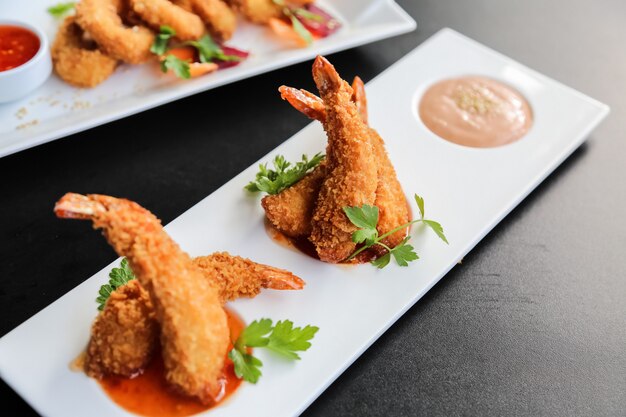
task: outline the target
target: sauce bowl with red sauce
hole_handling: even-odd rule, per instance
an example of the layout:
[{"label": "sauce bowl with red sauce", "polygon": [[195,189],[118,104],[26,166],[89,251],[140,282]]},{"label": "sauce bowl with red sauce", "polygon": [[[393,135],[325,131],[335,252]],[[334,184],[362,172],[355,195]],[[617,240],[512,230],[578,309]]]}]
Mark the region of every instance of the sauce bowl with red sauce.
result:
[{"label": "sauce bowl with red sauce", "polygon": [[37,88],[51,75],[52,67],[49,43],[44,33],[39,29],[27,23],[6,19],[0,19],[0,103],[12,101],[23,97]]}]

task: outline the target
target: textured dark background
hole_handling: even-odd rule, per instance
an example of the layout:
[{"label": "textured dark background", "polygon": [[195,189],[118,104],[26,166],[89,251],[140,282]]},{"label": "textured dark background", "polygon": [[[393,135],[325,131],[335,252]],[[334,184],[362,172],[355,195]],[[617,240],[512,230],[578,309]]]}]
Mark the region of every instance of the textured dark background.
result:
[{"label": "textured dark background", "polygon": [[[612,106],[612,113],[583,146],[517,208],[452,271],[385,334],[307,409],[304,416],[457,415],[624,415],[626,408],[626,221],[624,217],[626,164],[626,1],[544,0],[509,1],[491,0],[403,0],[398,1],[419,23],[416,32],[331,56],[332,61],[346,78],[358,73],[367,82],[441,28],[447,25],[521,62]],[[311,88],[309,62],[214,90],[23,152],[0,160],[0,336],[5,334],[117,257],[97,233],[86,233],[82,223],[56,221],[51,212],[54,201],[66,191],[102,193],[130,197],[154,211],[166,224],[307,124],[307,120],[277,98],[276,86],[283,83]],[[0,404],[14,416],[37,415],[1,381]]]}]

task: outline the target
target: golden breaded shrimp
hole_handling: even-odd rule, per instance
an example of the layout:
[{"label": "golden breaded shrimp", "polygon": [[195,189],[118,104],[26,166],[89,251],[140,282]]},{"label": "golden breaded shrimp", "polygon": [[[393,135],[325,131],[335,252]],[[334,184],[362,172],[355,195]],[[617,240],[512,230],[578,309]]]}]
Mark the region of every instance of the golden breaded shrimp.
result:
[{"label": "golden breaded shrimp", "polygon": [[133,64],[143,63],[151,57],[150,48],[154,40],[154,33],[147,28],[139,25],[128,27],[124,25],[119,13],[124,11],[124,3],[120,0],[82,0],[76,4],[76,20],[79,25],[92,36],[94,40],[104,52],[114,58]]},{"label": "golden breaded shrimp", "polygon": [[174,4],[168,0],[129,0],[132,8],[135,13],[143,19],[147,25],[158,31],[160,27],[164,25],[172,28],[175,32],[177,38],[184,41],[189,40],[198,40],[205,32],[204,22],[198,16]]},{"label": "golden breaded shrimp", "polygon": [[208,283],[203,274],[193,263],[191,259],[164,231],[159,220],[150,212],[132,201],[101,195],[83,195],[68,193],[56,203],[55,212],[58,217],[91,219],[95,228],[102,229],[106,238],[120,256],[126,256],[139,282],[149,292],[161,330],[161,343],[167,381],[181,392],[207,402],[211,401],[220,390],[220,378],[227,349],[230,342],[226,316],[215,288]]},{"label": "golden breaded shrimp", "polygon": [[193,12],[199,16],[205,24],[212,36],[221,41],[225,41],[231,38],[236,28],[236,16],[233,10],[222,0],[189,0]]},{"label": "golden breaded shrimp", "polygon": [[[384,141],[374,129],[369,128],[369,136],[377,161],[377,172],[378,178],[375,204],[379,209],[379,220],[377,228],[380,236],[409,221],[409,210],[405,195],[399,182],[394,168],[385,149]],[[309,117],[324,122],[326,117],[323,101],[318,97],[307,91],[283,86],[279,89],[282,98],[288,101],[295,108]],[[355,77],[352,85],[354,93],[352,97],[363,121],[367,122],[367,101],[363,83],[359,77]],[[394,247],[400,243],[406,235],[407,230],[401,230],[384,239],[383,243],[390,247]],[[282,205],[288,205],[289,201],[281,201],[281,206],[273,211],[280,213]],[[291,214],[291,218],[302,218],[306,213]],[[380,246],[374,247],[379,255],[386,251]],[[296,204],[291,207],[298,207]]]},{"label": "golden breaded shrimp", "polygon": [[318,56],[313,65],[313,77],[325,106],[326,119],[323,125],[328,137],[327,154],[327,174],[319,193],[312,220],[312,232],[309,239],[314,245],[321,260],[332,263],[342,262],[354,251],[356,246],[352,239],[352,233],[357,230],[344,213],[342,208],[350,206],[373,205],[376,197],[377,177],[377,166],[376,159],[369,136],[369,129],[360,118],[356,105],[352,101],[353,90],[338,74],[332,65],[325,58]]},{"label": "golden breaded shrimp", "polygon": [[261,24],[267,24],[271,18],[280,18],[282,14],[281,8],[275,4],[272,0],[227,0],[230,5],[235,8],[248,20],[254,23]]},{"label": "golden breaded shrimp", "polygon": [[[92,327],[91,335],[86,354],[85,370],[88,375],[98,378],[104,375],[133,376],[148,364],[156,347],[159,329],[150,297],[137,280],[133,280],[112,292],[103,311],[96,319]],[[298,290],[304,287],[304,281],[288,271],[253,262],[247,259],[221,252],[193,259],[193,263],[201,270],[208,283],[218,291],[220,302],[225,303],[241,297],[254,297],[264,288],[279,290]]]},{"label": "golden breaded shrimp", "polygon": [[311,223],[313,212],[319,191],[326,175],[326,162],[322,161],[315,169],[292,186],[275,195],[267,195],[260,201],[268,219],[276,229],[285,235],[293,238],[302,237],[308,237],[311,233],[312,226]]},{"label": "golden breaded shrimp", "polygon": [[107,375],[118,375],[131,377],[142,370],[148,364],[157,345],[159,328],[149,295],[141,286],[137,280],[133,280],[126,284],[111,293],[103,311],[97,317],[92,326],[90,339],[86,352],[84,368],[88,375],[97,378]]},{"label": "golden breaded shrimp", "polygon": [[59,77],[70,84],[79,87],[94,87],[108,78],[116,69],[118,61],[97,49],[95,44],[86,40],[84,31],[75,23],[75,16],[68,16],[61,25],[52,44],[51,53],[55,71]]}]

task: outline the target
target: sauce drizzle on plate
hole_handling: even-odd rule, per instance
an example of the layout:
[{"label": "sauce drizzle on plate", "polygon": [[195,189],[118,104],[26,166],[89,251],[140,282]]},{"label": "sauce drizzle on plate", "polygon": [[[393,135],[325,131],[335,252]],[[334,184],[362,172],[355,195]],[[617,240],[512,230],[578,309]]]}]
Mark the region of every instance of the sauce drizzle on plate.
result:
[{"label": "sauce drizzle on plate", "polygon": [[[236,377],[232,361],[227,357],[224,365],[221,398],[213,404],[204,404],[196,399],[182,395],[173,391],[165,380],[163,359],[158,351],[148,366],[142,373],[133,378],[107,376],[99,381],[102,388],[115,403],[130,412],[149,417],[185,417],[205,411],[222,403],[240,386],[242,380]],[[232,340],[236,340],[245,326],[241,318],[233,312],[225,308]],[[232,349],[232,344],[228,350]]]}]

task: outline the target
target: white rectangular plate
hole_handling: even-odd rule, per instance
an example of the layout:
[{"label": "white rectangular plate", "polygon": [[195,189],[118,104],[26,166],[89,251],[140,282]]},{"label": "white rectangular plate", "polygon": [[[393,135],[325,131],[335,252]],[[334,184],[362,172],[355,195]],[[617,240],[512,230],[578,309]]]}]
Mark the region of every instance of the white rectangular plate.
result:
[{"label": "white rectangular plate", "polygon": [[[257,385],[245,384],[228,402],[206,413],[216,417],[229,415],[292,416],[301,412],[352,362],[465,255],[487,233],[579,145],[608,112],[608,107],[529,69],[447,28],[430,39],[367,85],[371,123],[386,141],[388,150],[406,194],[418,193],[425,197],[427,215],[443,223],[451,245],[445,246],[434,234],[416,226],[411,239],[422,259],[404,268],[392,264],[380,271],[370,265],[340,266],[325,264],[277,244],[266,235],[258,197],[245,194],[242,187],[257,173],[256,163],[171,223],[166,230],[193,256],[224,250],[293,271],[308,282],[304,290],[297,292],[266,291],[253,300],[239,300],[231,305],[248,322],[258,318],[291,319],[298,325],[313,324],[321,327],[310,350],[301,355],[303,360],[291,364],[257,350],[263,362],[263,377]],[[69,369],[69,364],[87,344],[90,325],[97,312],[94,299],[100,285],[106,281],[109,266],[0,339],[0,376],[44,416],[117,416],[129,415],[110,401],[94,380]],[[535,117],[534,125],[526,137],[511,145],[488,149],[466,148],[443,141],[425,129],[417,118],[415,108],[419,96],[426,86],[437,80],[462,74],[480,74],[501,80],[520,90],[531,103]],[[303,153],[313,154],[325,148],[325,135],[318,123],[312,123],[261,160],[268,161],[277,153],[296,160]],[[84,233],[93,233],[86,224]],[[343,74],[346,79],[356,74]]]},{"label": "white rectangular plate", "polygon": [[[132,66],[124,65],[102,84],[92,89],[79,89],[66,84],[54,75],[39,88],[28,96],[17,101],[0,105],[0,157],[155,107],[206,90],[310,59],[319,54],[325,55],[414,30],[416,22],[402,10],[393,0],[335,0],[330,2],[322,0],[317,3],[340,20],[343,26],[337,33],[315,42],[309,48],[294,48],[275,38],[268,28],[241,21],[235,35],[227,44],[251,52],[249,58],[238,66],[191,80],[177,80],[173,76],[160,73],[156,64]],[[0,16],[25,21],[42,28],[52,43],[59,23],[46,12],[47,8],[58,0],[29,0],[27,7],[22,2],[14,1],[0,2]]]}]

